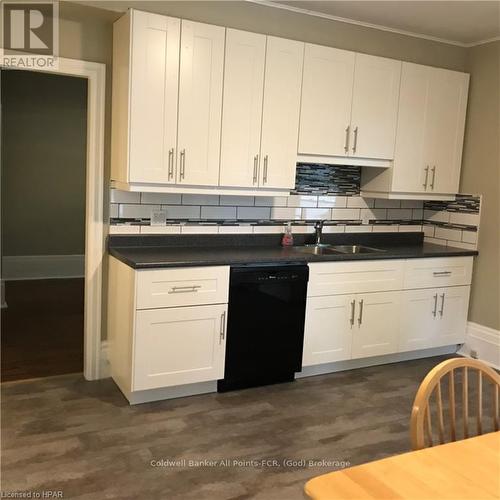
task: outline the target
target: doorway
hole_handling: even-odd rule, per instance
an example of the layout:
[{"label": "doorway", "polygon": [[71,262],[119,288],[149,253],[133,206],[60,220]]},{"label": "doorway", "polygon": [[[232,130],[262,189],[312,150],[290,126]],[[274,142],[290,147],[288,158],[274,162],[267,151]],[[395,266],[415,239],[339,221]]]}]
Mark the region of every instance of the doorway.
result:
[{"label": "doorway", "polygon": [[87,131],[87,79],[47,73],[3,69],[1,73],[2,135],[2,273],[3,287],[1,351],[1,380],[6,381],[77,372],[83,370],[84,314],[85,222]]}]

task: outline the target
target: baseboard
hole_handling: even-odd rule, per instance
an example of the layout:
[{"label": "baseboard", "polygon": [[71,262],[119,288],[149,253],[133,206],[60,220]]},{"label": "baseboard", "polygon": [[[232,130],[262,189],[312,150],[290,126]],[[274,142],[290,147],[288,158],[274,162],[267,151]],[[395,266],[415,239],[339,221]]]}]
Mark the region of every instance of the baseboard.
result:
[{"label": "baseboard", "polygon": [[28,255],[26,256],[4,256],[2,259],[2,279],[6,281],[13,280],[47,279],[58,278],[77,278],[84,277],[85,267],[85,255]]},{"label": "baseboard", "polygon": [[478,359],[500,371],[500,331],[472,322],[468,322],[466,333],[466,341],[461,348],[458,353],[464,356]]},{"label": "baseboard", "polygon": [[361,368],[412,360],[448,354],[456,353],[458,345],[454,345],[392,354],[367,358],[355,359],[335,362],[303,367],[301,372],[296,373],[296,379],[301,378]]}]

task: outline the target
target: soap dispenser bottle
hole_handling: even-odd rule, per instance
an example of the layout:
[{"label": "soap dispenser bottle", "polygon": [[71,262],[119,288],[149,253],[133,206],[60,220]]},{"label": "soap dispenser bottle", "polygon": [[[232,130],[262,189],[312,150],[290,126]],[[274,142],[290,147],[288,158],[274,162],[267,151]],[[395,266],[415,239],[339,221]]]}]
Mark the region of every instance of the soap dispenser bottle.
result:
[{"label": "soap dispenser bottle", "polygon": [[286,247],[293,246],[293,236],[292,231],[291,224],[289,221],[285,229],[285,233],[283,234],[281,243],[283,247]]}]

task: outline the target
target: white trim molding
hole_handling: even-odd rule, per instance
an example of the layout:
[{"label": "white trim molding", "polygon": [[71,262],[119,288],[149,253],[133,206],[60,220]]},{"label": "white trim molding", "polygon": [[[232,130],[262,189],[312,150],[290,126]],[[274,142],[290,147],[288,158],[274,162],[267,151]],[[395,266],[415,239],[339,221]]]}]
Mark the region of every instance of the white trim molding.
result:
[{"label": "white trim molding", "polygon": [[466,357],[470,357],[478,359],[486,363],[496,369],[500,370],[500,330],[496,330],[473,322],[468,322],[466,333],[466,341],[457,353]]},{"label": "white trim molding", "polygon": [[3,256],[2,275],[3,280],[28,280],[41,279],[64,278],[77,278],[84,277],[85,259],[85,255],[26,255],[24,256]]},{"label": "white trim molding", "polygon": [[[15,68],[20,69],[85,78],[88,82],[87,121],[86,200],[85,265],[84,332],[84,377],[88,380],[100,379],[101,336],[102,322],[102,268],[105,251],[105,238],[108,226],[104,224],[104,136],[106,69],[105,64],[59,57],[57,68],[40,68],[35,66],[28,68]],[[3,68],[1,59],[0,68]]]}]

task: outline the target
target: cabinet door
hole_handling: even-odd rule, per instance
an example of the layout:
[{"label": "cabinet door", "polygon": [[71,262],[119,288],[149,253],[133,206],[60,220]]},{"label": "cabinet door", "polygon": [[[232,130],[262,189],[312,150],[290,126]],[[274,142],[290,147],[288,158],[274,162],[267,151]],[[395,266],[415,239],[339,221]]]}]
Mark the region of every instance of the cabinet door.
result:
[{"label": "cabinet door", "polygon": [[355,301],[355,295],[337,295],[339,296],[313,297],[307,299],[306,315],[304,337],[303,366],[307,366],[343,360],[350,359]]},{"label": "cabinet door", "polygon": [[355,72],[352,105],[351,126],[352,131],[351,156],[381,159],[394,159],[394,151],[401,72],[401,61],[360,54],[356,54]]},{"label": "cabinet door", "polygon": [[137,311],[135,330],[133,391],[142,390],[215,380],[224,377],[225,343],[225,334],[227,305],[208,305],[191,307],[145,310]]},{"label": "cabinet door", "polygon": [[179,104],[178,137],[178,156],[177,183],[182,184],[216,186],[218,182],[219,172],[222,101],[223,67],[225,28],[183,20],[181,31]]},{"label": "cabinet door", "polygon": [[399,352],[430,348],[434,346],[436,342],[436,334],[437,326],[436,321],[438,301],[438,290],[434,289],[426,289],[422,290],[411,290],[402,292],[401,313],[401,323],[399,338]]},{"label": "cabinet door", "polygon": [[304,73],[303,77],[298,152],[304,154],[310,154],[340,156],[347,156],[349,148],[348,144],[354,74],[355,53],[348,51],[310,44],[306,44],[304,56]]},{"label": "cabinet door", "polygon": [[402,63],[402,69],[398,118],[397,123],[396,140],[393,171],[393,183],[392,187],[393,191],[412,192],[425,192],[426,180],[425,163],[427,159],[425,155],[426,124],[428,120],[428,104],[430,73],[430,67],[408,63]]},{"label": "cabinet door", "polygon": [[438,296],[438,304],[436,320],[437,326],[437,330],[435,346],[442,346],[456,344],[465,342],[465,335],[467,322],[470,287],[468,286],[442,288],[437,290]]},{"label": "cabinet door", "polygon": [[304,43],[273,37],[267,37],[266,61],[264,91],[261,149],[261,161],[260,186],[267,188],[293,188],[295,184],[295,178],[299,121],[302,72]]},{"label": "cabinet door", "polygon": [[175,154],[177,135],[177,114],[179,63],[180,20],[158,15],[133,10],[131,28],[130,109],[129,154],[129,178],[131,182],[170,183],[174,182]]},{"label": "cabinet door", "polygon": [[356,310],[355,326],[353,330],[352,349],[352,359],[389,354],[397,352],[398,347],[400,305],[400,292],[379,292],[381,293],[360,294],[356,296],[357,305]]},{"label": "cabinet door", "polygon": [[434,68],[430,68],[430,87],[428,105],[428,113],[426,127],[427,141],[427,163],[436,171],[431,173],[428,190],[438,193],[458,193],[462,153],[469,77],[463,73]]},{"label": "cabinet door", "polygon": [[252,187],[258,184],[258,165],[260,145],[266,40],[266,36],[227,28],[225,52],[224,83],[220,175],[220,186]]}]

